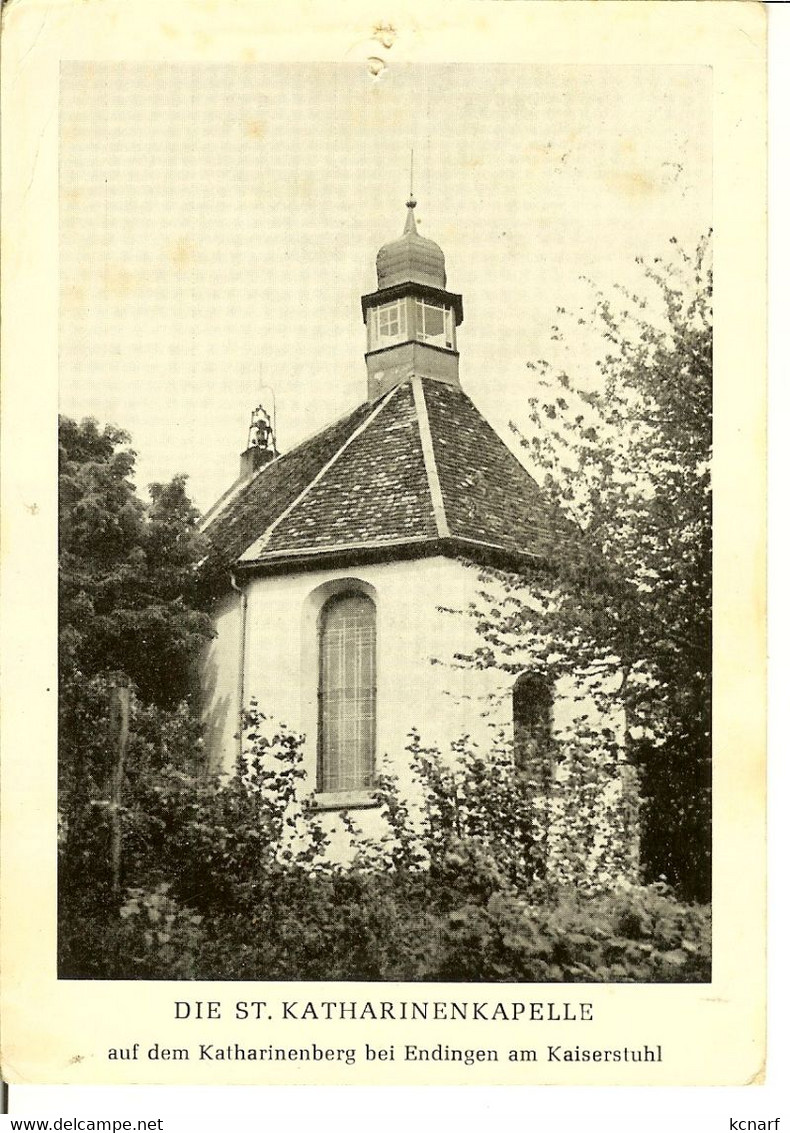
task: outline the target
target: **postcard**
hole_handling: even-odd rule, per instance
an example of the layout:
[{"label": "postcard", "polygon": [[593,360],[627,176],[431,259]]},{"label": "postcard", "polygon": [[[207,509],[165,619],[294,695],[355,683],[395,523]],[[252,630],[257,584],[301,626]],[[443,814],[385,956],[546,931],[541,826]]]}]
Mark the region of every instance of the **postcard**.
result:
[{"label": "postcard", "polygon": [[5,8],[3,96],[3,1077],[21,1084],[743,1085],[762,1082],[765,1062],[765,10],[757,3],[583,2],[371,4],[53,3],[18,0]]}]

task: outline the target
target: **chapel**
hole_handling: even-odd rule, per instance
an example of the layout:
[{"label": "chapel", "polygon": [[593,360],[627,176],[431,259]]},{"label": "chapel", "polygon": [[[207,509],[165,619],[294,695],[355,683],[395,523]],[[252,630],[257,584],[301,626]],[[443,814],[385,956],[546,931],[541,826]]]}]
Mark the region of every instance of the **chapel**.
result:
[{"label": "chapel", "polygon": [[444,253],[417,229],[414,198],[408,199],[403,234],[380,249],[376,258],[377,288],[360,299],[367,338],[367,397],[353,410],[289,451],[279,454],[266,412],[255,412],[238,479],[204,518],[208,550],[203,570],[213,592],[216,634],[205,660],[203,676],[207,747],[215,766],[231,768],[239,748],[239,715],[253,697],[265,713],[303,735],[307,785],[316,807],[328,810],[370,808],[378,768],[406,769],[410,731],[445,752],[463,734],[484,745],[495,734],[511,739],[515,753],[549,733],[564,696],[526,668],[522,674],[458,665],[456,657],[473,652],[480,640],[468,608],[479,593],[481,568],[493,567],[521,578],[525,567],[541,568],[551,541],[552,516],[537,484],[473,404],[461,385],[459,343],[464,316],[462,295],[448,289]]}]

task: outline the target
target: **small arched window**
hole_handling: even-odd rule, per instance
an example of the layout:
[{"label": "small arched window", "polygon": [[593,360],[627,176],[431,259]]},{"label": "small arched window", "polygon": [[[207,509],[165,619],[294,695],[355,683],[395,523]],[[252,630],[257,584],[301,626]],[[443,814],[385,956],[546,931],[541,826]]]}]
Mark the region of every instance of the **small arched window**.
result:
[{"label": "small arched window", "polygon": [[514,759],[517,767],[532,774],[535,778],[542,777],[550,770],[551,743],[553,716],[553,692],[551,683],[544,677],[526,672],[517,678],[513,688]]},{"label": "small arched window", "polygon": [[373,601],[362,592],[348,592],[331,597],[323,607],[319,623],[318,761],[317,787],[319,792],[338,792],[365,789],[373,786],[375,762],[376,697],[376,609]]}]

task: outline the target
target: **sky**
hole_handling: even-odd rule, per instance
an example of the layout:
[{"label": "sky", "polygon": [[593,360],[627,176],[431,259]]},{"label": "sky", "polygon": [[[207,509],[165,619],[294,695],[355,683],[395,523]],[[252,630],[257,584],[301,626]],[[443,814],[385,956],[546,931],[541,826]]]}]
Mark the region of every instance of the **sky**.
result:
[{"label": "sky", "polygon": [[[133,438],[140,486],[184,472],[197,507],[204,511],[236,478],[251,412],[261,400],[276,407],[277,444],[282,452],[366,399],[365,338],[359,296],[375,289],[375,251],[403,230],[412,148],[418,227],[445,250],[449,290],[463,294],[465,320],[458,333],[461,385],[502,435],[511,419],[526,425],[532,360],[552,357],[551,329],[559,306],[573,310],[591,294],[583,276],[608,292],[614,284],[638,285],[641,273],[634,260],[664,254],[671,236],[691,248],[711,223],[711,71],[691,66],[534,66],[482,64],[392,65],[374,78],[363,63],[283,64],[62,64],[60,116],[60,412],[123,426]],[[592,365],[580,344],[579,367]]]}]

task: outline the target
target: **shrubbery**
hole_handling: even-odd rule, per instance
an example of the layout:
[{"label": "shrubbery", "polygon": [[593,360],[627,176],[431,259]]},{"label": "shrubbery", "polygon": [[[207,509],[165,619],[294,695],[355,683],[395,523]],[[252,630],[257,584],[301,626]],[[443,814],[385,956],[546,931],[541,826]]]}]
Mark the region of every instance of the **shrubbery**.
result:
[{"label": "shrubbery", "polygon": [[122,890],[114,894],[106,860],[111,818],[106,804],[88,799],[71,819],[62,845],[60,975],[78,978],[143,978],[479,981],[691,982],[709,979],[709,909],[678,902],[666,885],[625,886],[610,892],[553,884],[546,872],[530,799],[505,751],[484,757],[460,743],[450,764],[413,738],[409,751],[423,804],[418,813],[407,805],[394,778],[383,775],[378,790],[385,836],[364,839],[350,815],[337,816],[351,844],[351,859],[341,866],[329,855],[326,829],[302,791],[301,741],[284,728],[268,734],[257,711],[248,718],[246,753],[232,777],[199,776],[200,741],[187,713],[155,711],[133,701],[130,749],[138,753],[124,787]]}]

